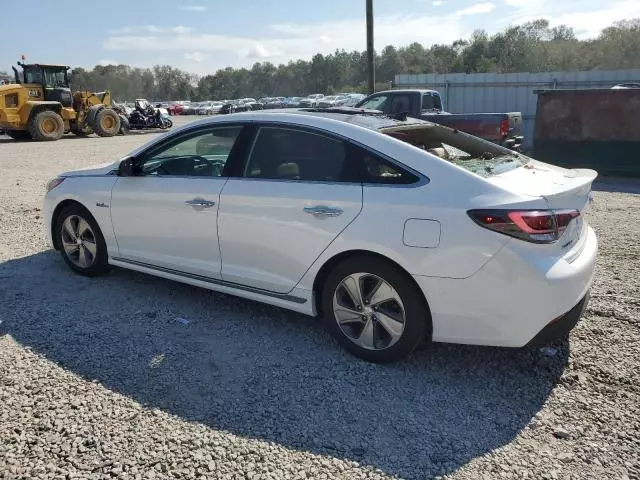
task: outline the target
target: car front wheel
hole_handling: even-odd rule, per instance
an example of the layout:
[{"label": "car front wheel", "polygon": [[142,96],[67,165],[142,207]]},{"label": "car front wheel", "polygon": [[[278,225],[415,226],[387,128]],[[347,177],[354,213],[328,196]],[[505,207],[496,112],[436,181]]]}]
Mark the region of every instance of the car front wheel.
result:
[{"label": "car front wheel", "polygon": [[398,360],[409,354],[427,337],[431,336],[431,320],[428,308],[419,289],[407,274],[388,262],[376,257],[358,256],[347,260],[337,265],[327,277],[322,295],[322,305],[326,327],[335,339],[347,350],[354,355],[369,361],[379,363],[386,363]]},{"label": "car front wheel", "polygon": [[64,260],[71,269],[85,276],[95,276],[105,273],[108,269],[106,243],[96,221],[84,207],[75,204],[64,208],[58,217],[56,222],[54,234],[58,236],[60,250]]}]

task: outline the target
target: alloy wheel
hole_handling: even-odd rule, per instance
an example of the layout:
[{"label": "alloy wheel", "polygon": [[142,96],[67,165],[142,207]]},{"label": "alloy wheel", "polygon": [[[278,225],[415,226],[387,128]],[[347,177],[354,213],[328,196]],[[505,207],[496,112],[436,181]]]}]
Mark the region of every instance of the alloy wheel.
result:
[{"label": "alloy wheel", "polygon": [[370,350],[383,350],[392,346],[402,337],[406,321],[405,309],[401,298],[397,291],[387,282],[379,276],[369,273],[360,272],[351,274],[346,277],[338,284],[333,296],[333,309],[335,318],[343,334],[354,343],[362,348]]},{"label": "alloy wheel", "polygon": [[66,255],[73,264],[83,269],[91,267],[94,263],[96,259],[97,249],[96,237],[91,227],[87,221],[81,217],[76,215],[71,215],[65,219],[62,225],[61,237],[64,250]]}]

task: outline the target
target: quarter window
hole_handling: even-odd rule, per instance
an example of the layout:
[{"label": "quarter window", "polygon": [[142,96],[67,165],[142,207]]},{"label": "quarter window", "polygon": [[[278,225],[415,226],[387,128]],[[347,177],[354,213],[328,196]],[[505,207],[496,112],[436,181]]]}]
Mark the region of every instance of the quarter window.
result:
[{"label": "quarter window", "polygon": [[142,171],[143,175],[165,176],[181,176],[218,177],[222,176],[230,153],[242,129],[239,125],[229,127],[219,127],[181,137],[154,151],[143,161]]},{"label": "quarter window", "polygon": [[360,174],[363,183],[376,184],[412,184],[419,180],[418,176],[383,158],[363,148],[354,147],[354,157],[358,158]]},{"label": "quarter window", "polygon": [[353,180],[355,175],[349,175],[349,162],[347,162],[346,146],[344,142],[319,134],[302,130],[276,127],[264,127],[259,130],[245,170],[244,177],[255,178],[296,180],[305,181],[325,181],[332,182]]}]

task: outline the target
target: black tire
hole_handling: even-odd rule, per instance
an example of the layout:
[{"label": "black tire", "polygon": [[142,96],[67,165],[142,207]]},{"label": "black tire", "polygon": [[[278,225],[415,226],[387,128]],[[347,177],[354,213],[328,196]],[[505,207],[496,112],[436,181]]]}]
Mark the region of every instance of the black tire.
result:
[{"label": "black tire", "polygon": [[28,131],[20,130],[6,130],[6,135],[15,140],[30,140],[32,139],[31,135]]},{"label": "black tire", "polygon": [[[421,291],[407,274],[391,263],[374,256],[358,255],[339,263],[327,276],[321,295],[322,308],[325,326],[338,343],[353,355],[368,361],[376,363],[387,363],[399,360],[411,353],[416,347],[426,339],[431,340],[432,325],[430,313]],[[404,326],[398,340],[387,347],[376,349],[368,349],[356,344],[342,329],[339,325],[335,315],[333,305],[334,295],[343,280],[348,276],[359,272],[366,273],[383,280],[396,291],[400,298],[404,309]],[[374,332],[377,328],[381,334],[386,334],[386,330],[372,319]],[[356,323],[350,325],[358,326],[363,324]],[[376,314],[372,313],[375,320]],[[378,316],[380,311],[378,306]]]},{"label": "black tire", "polygon": [[[96,221],[87,209],[78,204],[73,204],[64,208],[57,217],[54,225],[52,234],[65,262],[72,270],[82,275],[90,277],[101,275],[108,271],[108,260],[106,243],[99,227]],[[65,243],[70,244],[70,238],[67,233],[63,232],[65,228],[65,222],[69,219],[71,225],[79,225],[73,220],[76,218],[81,219],[89,225],[91,236],[86,231],[80,232],[83,242],[95,244],[95,256],[91,255],[91,263],[84,267],[76,260],[75,253],[70,253],[64,248]],[[78,248],[78,252],[83,251],[87,251],[91,254],[90,249],[85,247]],[[86,259],[90,258],[85,256]]]},{"label": "black tire", "polygon": [[120,131],[120,118],[115,110],[108,108],[104,108],[98,112],[94,120],[93,129],[95,133],[102,137],[111,137],[117,135]]},{"label": "black tire", "polygon": [[60,139],[64,133],[64,122],[61,116],[52,110],[44,110],[34,115],[29,122],[28,129],[31,136],[34,140],[41,141],[55,141]]}]

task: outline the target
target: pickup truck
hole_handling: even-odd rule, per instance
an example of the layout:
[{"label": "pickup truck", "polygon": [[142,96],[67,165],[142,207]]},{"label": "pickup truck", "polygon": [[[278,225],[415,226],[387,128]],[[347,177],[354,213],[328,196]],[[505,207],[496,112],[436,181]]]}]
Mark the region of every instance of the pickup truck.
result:
[{"label": "pickup truck", "polygon": [[522,116],[520,112],[498,113],[488,113],[454,114],[443,111],[441,95],[437,91],[412,89],[410,90],[390,90],[378,92],[370,95],[355,105],[356,108],[379,110],[383,113],[396,116],[403,115],[429,121],[450,127],[470,134],[517,151],[521,151],[523,142],[522,129]]}]

